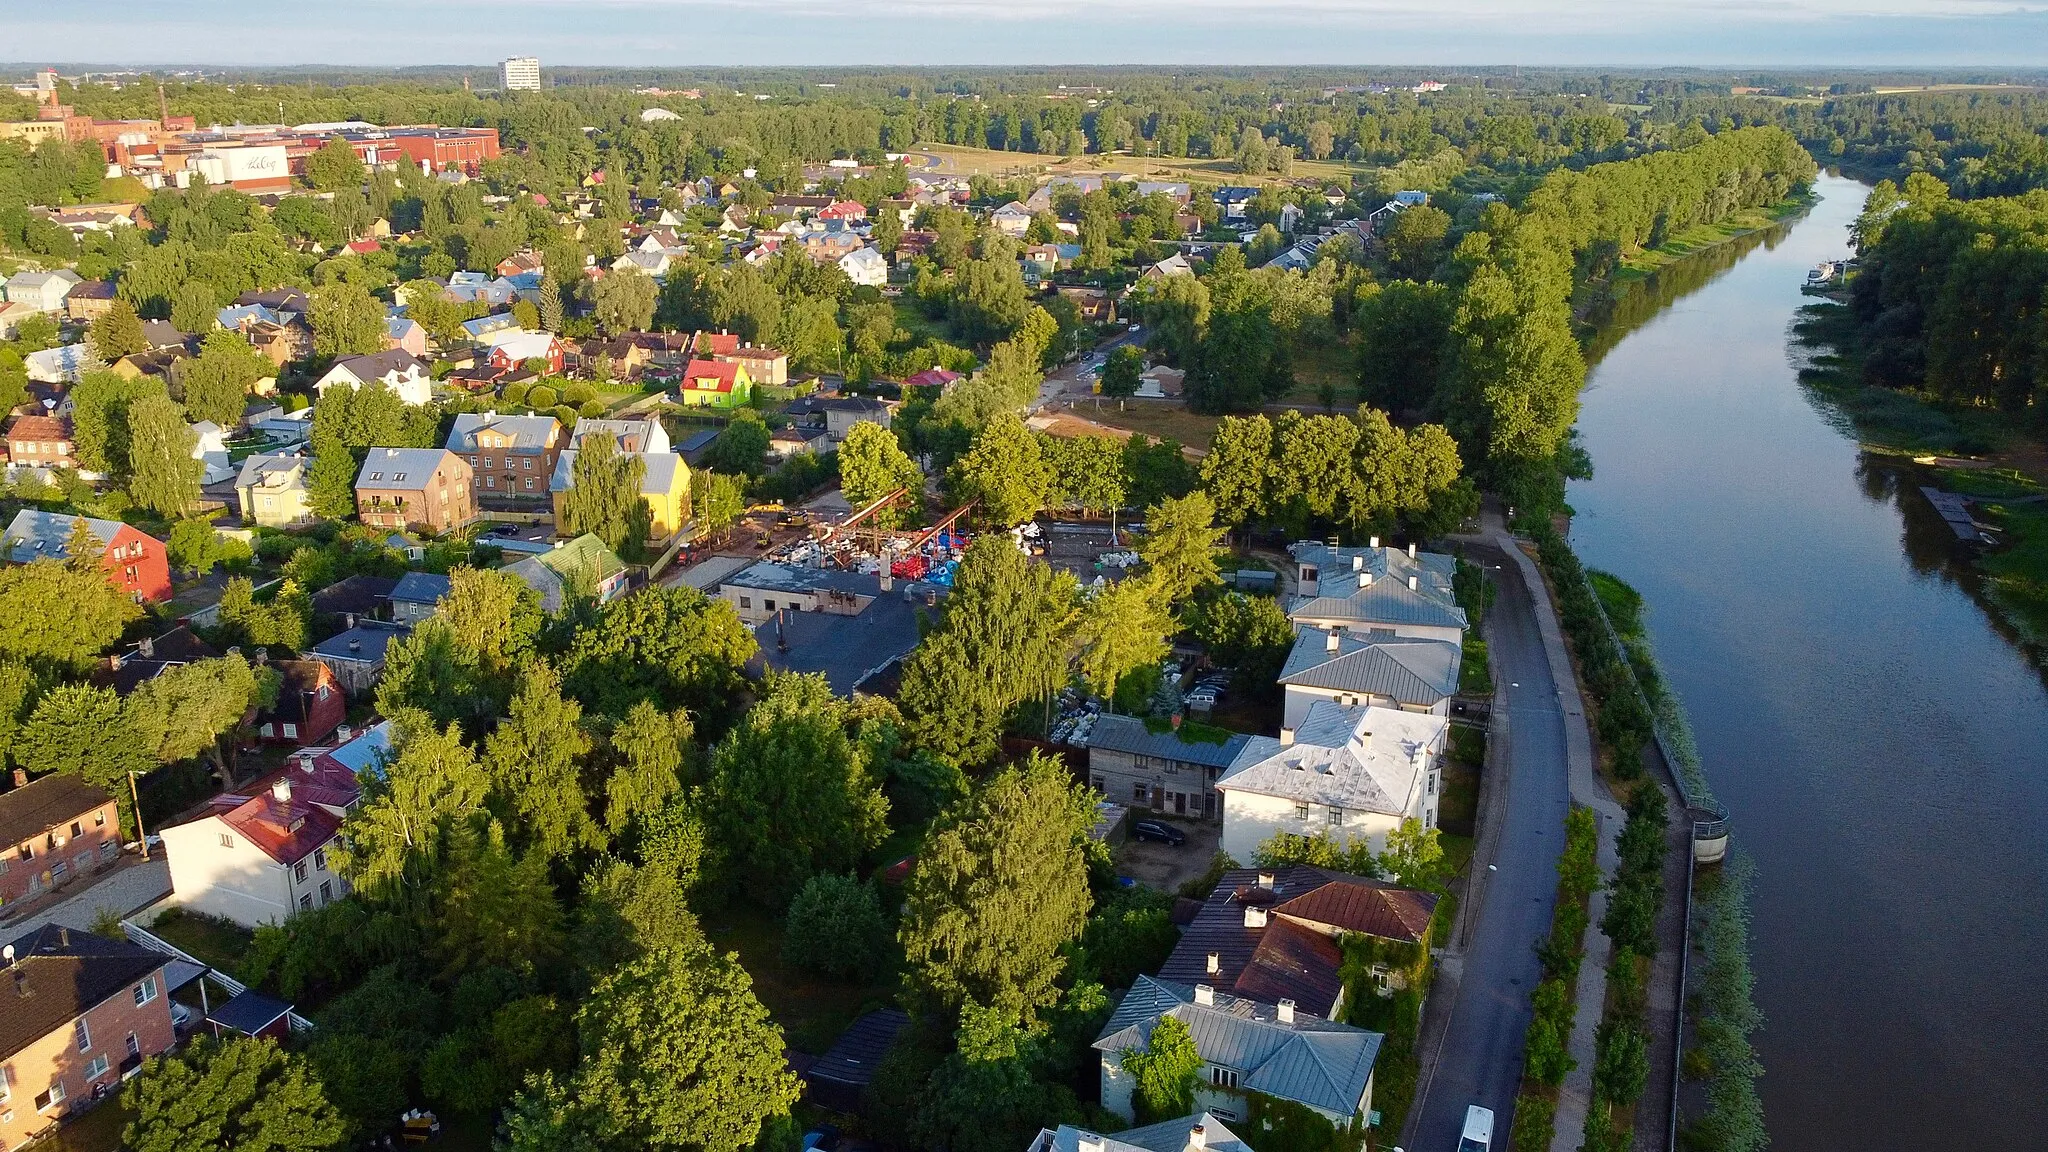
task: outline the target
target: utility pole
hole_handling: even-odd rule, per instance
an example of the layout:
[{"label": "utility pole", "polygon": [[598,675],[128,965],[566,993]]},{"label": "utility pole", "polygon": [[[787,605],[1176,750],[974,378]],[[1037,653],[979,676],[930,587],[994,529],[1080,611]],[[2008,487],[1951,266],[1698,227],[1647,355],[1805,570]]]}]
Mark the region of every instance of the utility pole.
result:
[{"label": "utility pole", "polygon": [[139,800],[139,792],[136,782],[136,773],[132,770],[127,773],[131,787],[131,798],[134,808],[136,825],[143,858],[145,862],[149,860],[149,851],[147,843],[147,834],[144,825]]}]

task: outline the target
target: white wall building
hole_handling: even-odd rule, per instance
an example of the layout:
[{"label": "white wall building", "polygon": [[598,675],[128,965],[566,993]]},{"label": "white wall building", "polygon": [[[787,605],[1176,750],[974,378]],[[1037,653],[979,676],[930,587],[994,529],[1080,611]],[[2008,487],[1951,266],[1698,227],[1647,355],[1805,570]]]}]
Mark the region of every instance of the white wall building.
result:
[{"label": "white wall building", "polygon": [[[197,819],[160,829],[171,874],[174,901],[184,908],[228,919],[247,927],[279,922],[296,912],[323,906],[347,894],[349,885],[339,871],[340,812],[309,797],[312,773],[288,766],[256,795],[222,794]],[[305,788],[295,788],[302,773],[310,780]]]},{"label": "white wall building", "polygon": [[1298,625],[1296,641],[1277,679],[1284,691],[1283,736],[1301,726],[1314,702],[1328,700],[1347,707],[1371,705],[1446,716],[1458,688],[1462,659],[1461,646],[1441,640],[1313,628]]},{"label": "white wall building", "polygon": [[1384,851],[1387,834],[1407,819],[1419,820],[1424,828],[1435,828],[1441,793],[1441,758],[1447,739],[1447,718],[1383,707],[1345,707],[1331,700],[1313,703],[1299,726],[1279,738],[1252,736],[1215,786],[1224,796],[1221,850],[1239,860],[1254,859],[1258,845],[1279,831],[1310,836],[1321,832],[1344,846],[1367,840],[1373,852]]},{"label": "white wall building", "polygon": [[540,65],[538,57],[527,56],[508,58],[502,61],[500,67],[500,86],[505,91],[528,90],[538,90],[542,88]]},{"label": "white wall building", "polygon": [[1451,556],[1380,546],[1376,536],[1365,549],[1306,542],[1289,546],[1296,564],[1297,594],[1288,607],[1288,616],[1296,625],[1439,640],[1460,646],[1469,620],[1457,603],[1452,581],[1457,559]]}]

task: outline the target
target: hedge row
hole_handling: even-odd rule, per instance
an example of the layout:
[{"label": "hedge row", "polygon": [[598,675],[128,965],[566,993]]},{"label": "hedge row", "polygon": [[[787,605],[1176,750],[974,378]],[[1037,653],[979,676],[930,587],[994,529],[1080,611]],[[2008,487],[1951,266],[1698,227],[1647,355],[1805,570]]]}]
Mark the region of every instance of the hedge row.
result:
[{"label": "hedge row", "polygon": [[1561,535],[1546,526],[1537,533],[1540,560],[1549,576],[1559,602],[1561,624],[1577,654],[1583,683],[1599,705],[1595,731],[1601,743],[1613,751],[1613,770],[1622,780],[1635,780],[1642,772],[1641,751],[1654,735],[1654,719],[1644,705],[1625,654],[1618,650],[1580,562]]},{"label": "hedge row", "polygon": [[[1575,1065],[1568,1051],[1575,1007],[1575,989],[1589,917],[1588,902],[1599,881],[1597,824],[1592,810],[1574,806],[1567,815],[1565,847],[1559,862],[1559,889],[1550,937],[1538,945],[1544,975],[1532,994],[1534,1012],[1525,1043],[1525,1079],[1555,1088]],[[1525,1091],[1518,1100],[1510,1145],[1518,1152],[1536,1152],[1549,1147],[1555,1105],[1549,1096]]]},{"label": "hedge row", "polygon": [[1619,860],[1601,929],[1614,945],[1608,968],[1608,1002],[1596,1039],[1592,1105],[1588,1110],[1582,1152],[1618,1151],[1628,1146],[1625,1130],[1614,1121],[1617,1109],[1624,1116],[1645,1088],[1649,1072],[1648,1035],[1644,1019],[1646,995],[1638,958],[1653,958],[1657,947],[1656,922],[1664,897],[1662,870],[1666,852],[1667,808],[1662,789],[1648,785],[1636,788],[1626,823],[1617,843]]}]

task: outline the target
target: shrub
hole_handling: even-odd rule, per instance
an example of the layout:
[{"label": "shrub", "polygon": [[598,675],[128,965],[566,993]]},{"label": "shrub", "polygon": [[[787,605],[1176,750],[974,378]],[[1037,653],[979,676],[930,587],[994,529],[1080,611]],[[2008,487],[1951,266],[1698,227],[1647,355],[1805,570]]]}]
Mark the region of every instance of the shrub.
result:
[{"label": "shrub", "polygon": [[552,408],[557,402],[557,393],[555,389],[546,385],[537,385],[528,390],[525,398],[527,405],[535,409]]},{"label": "shrub", "polygon": [[561,398],[563,402],[573,405],[580,406],[596,399],[596,394],[593,388],[585,383],[578,382],[569,385],[562,389]]},{"label": "shrub", "polygon": [[606,408],[603,402],[592,398],[580,404],[577,414],[582,418],[600,418],[604,415]]},{"label": "shrub", "polygon": [[793,900],[788,911],[783,948],[785,962],[840,978],[866,978],[879,971],[890,936],[873,887],[847,876],[825,873],[811,877]]},{"label": "shrub", "polygon": [[502,399],[509,405],[519,405],[526,401],[531,386],[522,382],[514,382],[504,386],[501,392]]}]

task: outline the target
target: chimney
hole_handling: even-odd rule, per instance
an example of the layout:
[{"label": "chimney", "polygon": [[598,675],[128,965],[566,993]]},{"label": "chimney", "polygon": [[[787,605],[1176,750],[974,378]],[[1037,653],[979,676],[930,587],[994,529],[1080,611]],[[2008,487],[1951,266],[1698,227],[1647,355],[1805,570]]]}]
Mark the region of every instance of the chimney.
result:
[{"label": "chimney", "polygon": [[1262,929],[1267,926],[1268,918],[1268,911],[1264,906],[1256,905],[1247,905],[1244,911],[1243,926],[1248,929]]},{"label": "chimney", "polygon": [[18,788],[25,787],[28,782],[28,777],[26,772],[23,768],[17,767],[12,770],[13,787]]},{"label": "chimney", "polygon": [[277,783],[270,785],[270,798],[281,804],[290,804],[292,799],[292,783],[290,777],[279,779]]},{"label": "chimney", "polygon": [[1411,591],[1419,590],[1419,577],[1411,574],[1408,578],[1408,586]]},{"label": "chimney", "polygon": [[1354,572],[1361,572],[1365,571],[1365,555],[1362,553],[1351,558],[1351,570]]},{"label": "chimney", "polygon": [[344,613],[345,629],[352,629],[356,627],[358,622],[357,614],[352,612]]},{"label": "chimney", "polygon": [[336,741],[337,745],[346,743],[355,737],[353,726],[346,724],[337,725],[336,734]]},{"label": "chimney", "polygon": [[152,637],[145,637],[138,642],[138,651],[141,656],[146,659],[153,658],[153,652],[154,642]]},{"label": "chimney", "polygon": [[1407,554],[1410,560],[1417,558],[1417,546],[1412,540],[1407,549]]},{"label": "chimney", "polygon": [[1326,653],[1336,654],[1340,648],[1340,632],[1334,628],[1328,631],[1326,638]]},{"label": "chimney", "polygon": [[1205,1126],[1197,1124],[1190,1129],[1187,1146],[1190,1152],[1203,1152],[1206,1148],[1206,1137]]},{"label": "chimney", "polygon": [[67,926],[59,925],[59,942],[60,948],[68,949],[70,947],[69,930]]},{"label": "chimney", "polygon": [[348,644],[348,650],[352,653],[357,653],[361,651],[361,643],[360,639],[351,639]]},{"label": "chimney", "polygon": [[13,967],[16,996],[20,998],[28,998],[31,994],[28,985],[28,973],[24,967]]},{"label": "chimney", "polygon": [[1194,988],[1194,1003],[1203,1006],[1214,1006],[1214,987],[1204,983],[1197,983]]},{"label": "chimney", "polygon": [[1280,999],[1277,1004],[1277,1018],[1279,1023],[1292,1025],[1294,1022],[1296,1003],[1291,999]]},{"label": "chimney", "polygon": [[1374,535],[1369,538],[1369,548],[1377,550],[1380,546],[1380,536]]},{"label": "chimney", "polygon": [[1105,1142],[1101,1135],[1091,1132],[1079,1132],[1077,1136],[1077,1152],[1104,1152]]},{"label": "chimney", "polygon": [[1291,746],[1295,741],[1295,733],[1293,728],[1283,727],[1279,739],[1282,748]]},{"label": "chimney", "polygon": [[1374,577],[1373,572],[1368,571],[1361,573],[1360,582],[1360,586],[1365,587],[1369,586],[1373,583]]},{"label": "chimney", "polygon": [[1216,975],[1220,973],[1220,953],[1212,951],[1207,953],[1205,972],[1210,975]]},{"label": "chimney", "polygon": [[1275,888],[1276,876],[1272,871],[1260,871],[1257,877],[1257,884],[1259,888],[1270,891]]}]

